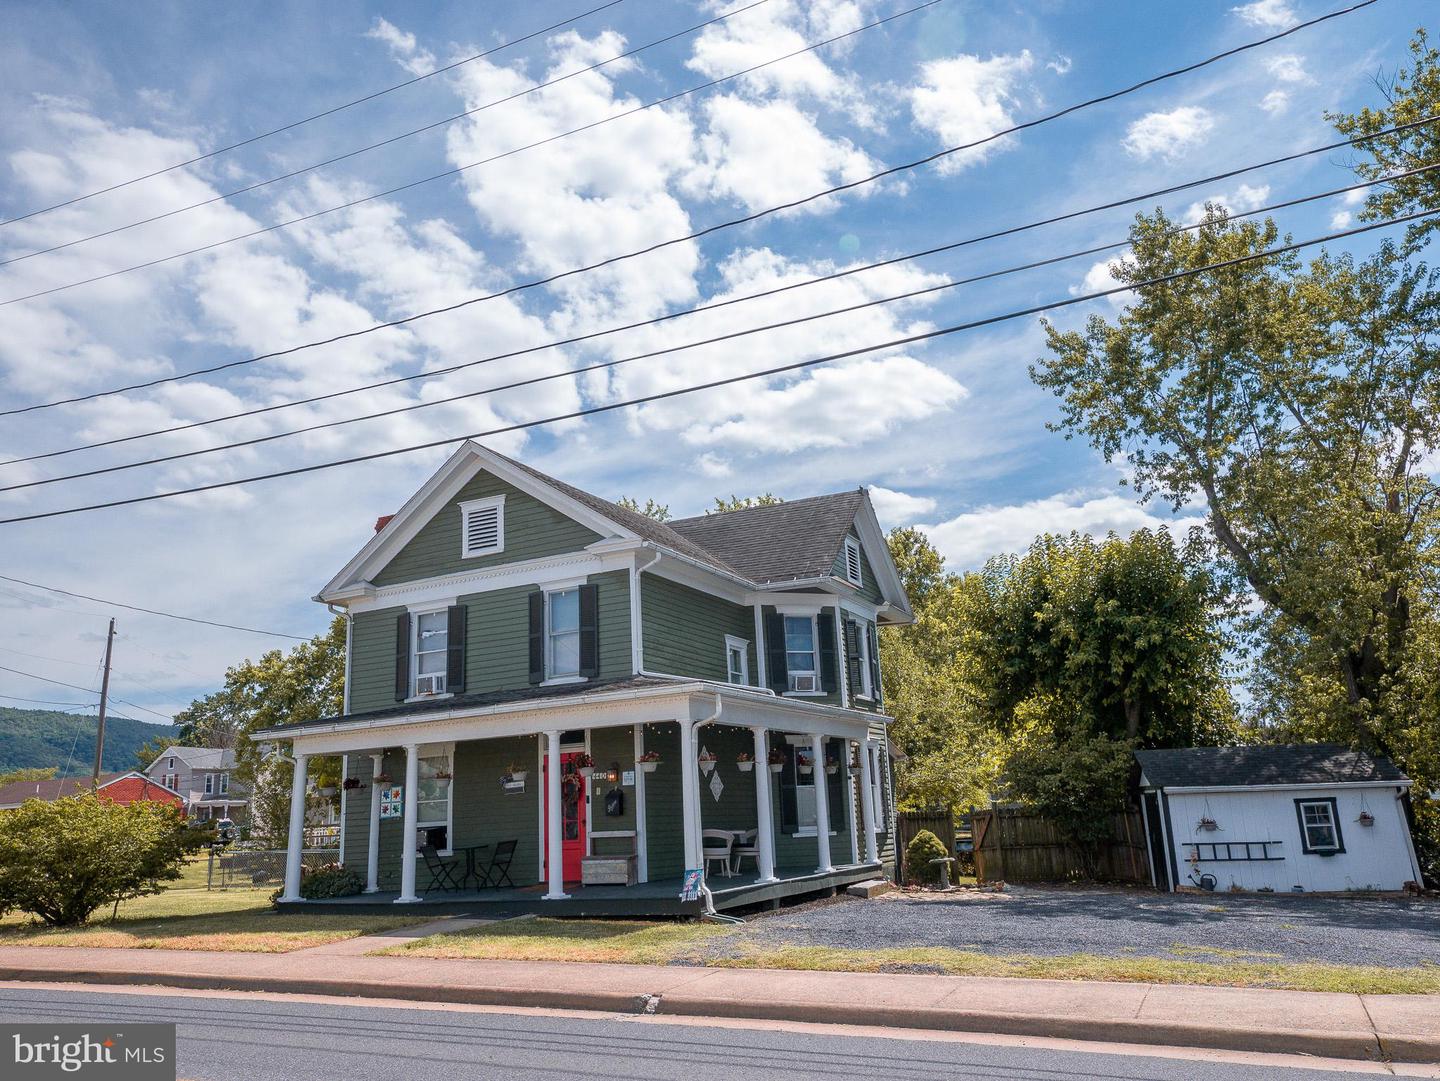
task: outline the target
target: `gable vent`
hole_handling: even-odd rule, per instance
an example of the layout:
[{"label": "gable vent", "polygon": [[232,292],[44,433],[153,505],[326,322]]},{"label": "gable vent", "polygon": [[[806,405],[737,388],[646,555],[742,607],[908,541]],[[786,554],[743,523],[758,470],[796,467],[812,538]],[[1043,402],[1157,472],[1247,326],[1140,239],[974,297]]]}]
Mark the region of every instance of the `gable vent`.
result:
[{"label": "gable vent", "polygon": [[462,523],[462,556],[467,557],[502,552],[504,545],[504,496],[498,496],[461,503]]},{"label": "gable vent", "polygon": [[845,566],[846,578],[852,585],[862,586],[862,567],[860,547],[854,539],[847,537],[844,544],[845,556]]}]

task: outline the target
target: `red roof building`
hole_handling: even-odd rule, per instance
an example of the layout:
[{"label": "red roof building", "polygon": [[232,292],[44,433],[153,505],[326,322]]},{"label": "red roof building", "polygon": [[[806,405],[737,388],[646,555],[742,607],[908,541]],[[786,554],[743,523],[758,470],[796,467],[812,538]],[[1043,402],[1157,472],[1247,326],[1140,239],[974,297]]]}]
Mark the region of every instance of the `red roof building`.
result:
[{"label": "red roof building", "polygon": [[[117,804],[127,804],[143,800],[175,806],[184,815],[186,802],[182,795],[135,771],[119,773],[101,774],[97,793]],[[81,794],[90,790],[91,780],[87,777],[70,777],[37,781],[17,781],[0,787],[0,810],[16,808],[29,799],[51,801]]]}]

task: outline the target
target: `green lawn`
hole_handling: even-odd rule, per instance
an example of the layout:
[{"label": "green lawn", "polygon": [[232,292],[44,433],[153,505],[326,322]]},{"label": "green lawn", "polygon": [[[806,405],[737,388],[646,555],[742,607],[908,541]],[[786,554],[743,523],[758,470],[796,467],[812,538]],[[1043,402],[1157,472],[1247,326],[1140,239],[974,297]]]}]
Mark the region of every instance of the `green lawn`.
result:
[{"label": "green lawn", "polygon": [[260,952],[286,952],[423,922],[425,917],[275,913],[270,903],[271,889],[208,891],[203,888],[205,868],[201,860],[197,883],[194,864],[186,868],[185,878],[162,893],[122,903],[113,923],[108,910],[97,912],[90,923],[80,928],[55,929],[33,922],[29,916],[13,913],[0,920],[0,945],[109,947]]},{"label": "green lawn", "polygon": [[1440,993],[1440,965],[1398,968],[1277,962],[1258,955],[1245,959],[1224,958],[1224,963],[1139,957],[992,955],[947,948],[877,949],[865,950],[830,947],[773,947],[741,939],[745,932],[716,924],[534,918],[500,923],[463,932],[435,935],[383,951],[392,955],[522,960],[559,960],[645,964],[689,963],[715,967],[870,972],[924,971],[966,976],[1015,977],[1259,987],[1362,993]]}]

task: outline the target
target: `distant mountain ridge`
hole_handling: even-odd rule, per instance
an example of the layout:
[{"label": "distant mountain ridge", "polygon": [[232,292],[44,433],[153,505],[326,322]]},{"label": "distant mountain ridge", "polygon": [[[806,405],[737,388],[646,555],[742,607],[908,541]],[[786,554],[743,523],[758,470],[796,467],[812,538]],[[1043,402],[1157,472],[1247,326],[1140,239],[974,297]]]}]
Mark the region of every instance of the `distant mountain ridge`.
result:
[{"label": "distant mountain ridge", "polygon": [[[0,772],[23,768],[54,767],[64,769],[69,758],[68,776],[88,774],[93,765],[98,716],[0,706]],[[109,714],[106,723],[106,737],[102,768],[104,772],[135,769],[137,752],[142,745],[154,738],[173,738],[179,729],[172,725],[146,723]]]}]

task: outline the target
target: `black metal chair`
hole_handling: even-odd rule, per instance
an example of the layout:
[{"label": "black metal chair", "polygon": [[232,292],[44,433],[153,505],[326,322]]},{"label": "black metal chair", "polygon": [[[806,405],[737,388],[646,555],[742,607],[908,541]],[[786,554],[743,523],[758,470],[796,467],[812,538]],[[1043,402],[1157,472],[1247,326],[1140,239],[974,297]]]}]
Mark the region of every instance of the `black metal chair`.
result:
[{"label": "black metal chair", "polygon": [[442,859],[435,848],[429,845],[422,847],[421,852],[430,876],[430,881],[427,889],[439,889],[443,891],[459,891],[462,887],[460,882],[456,877],[457,866]]},{"label": "black metal chair", "polygon": [[508,873],[518,841],[508,840],[496,844],[489,863],[484,872],[482,888],[498,888],[503,885],[515,886]]}]

